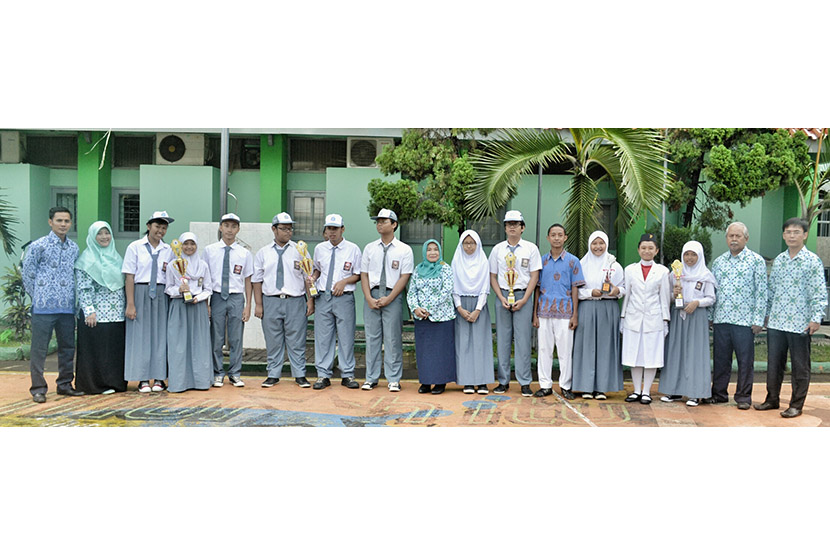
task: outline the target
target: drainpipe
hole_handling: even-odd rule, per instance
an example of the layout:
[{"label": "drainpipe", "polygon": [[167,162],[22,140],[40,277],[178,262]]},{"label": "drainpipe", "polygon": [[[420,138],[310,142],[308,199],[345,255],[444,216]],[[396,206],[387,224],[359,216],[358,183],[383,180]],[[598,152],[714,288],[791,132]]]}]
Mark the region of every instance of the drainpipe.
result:
[{"label": "drainpipe", "polygon": [[538,169],[538,177],[537,200],[536,230],[536,242],[537,248],[540,244],[541,237],[540,234],[542,224],[541,221],[541,214],[542,192],[542,182],[543,170],[540,162]]},{"label": "drainpipe", "polygon": [[[666,203],[663,199],[662,206],[661,236],[660,253],[660,263],[664,265],[664,254],[663,245],[665,233],[666,207]],[[663,190],[666,191],[667,173],[667,159],[664,158],[664,173]]]},{"label": "drainpipe", "polygon": [[220,164],[220,214],[223,215],[227,213],[228,179],[229,157],[229,128],[222,128],[221,133]]}]

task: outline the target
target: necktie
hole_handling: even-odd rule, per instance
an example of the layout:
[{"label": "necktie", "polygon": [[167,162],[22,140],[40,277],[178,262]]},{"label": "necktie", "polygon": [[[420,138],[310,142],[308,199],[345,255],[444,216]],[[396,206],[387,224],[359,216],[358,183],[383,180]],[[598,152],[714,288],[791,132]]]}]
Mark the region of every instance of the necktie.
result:
[{"label": "necktie", "polygon": [[287,246],[281,249],[275,245],[274,247],[278,255],[277,269],[276,276],[276,287],[281,293],[284,285],[284,272],[282,260],[282,257]]},{"label": "necktie", "polygon": [[391,246],[391,242],[389,245],[385,245],[381,244],[384,253],[383,258],[382,265],[382,269],[380,279],[378,286],[380,288],[381,292],[384,297],[388,294],[387,284],[386,283],[386,269],[387,251]]},{"label": "necktie", "polygon": [[332,289],[334,271],[335,269],[335,258],[337,246],[333,246],[328,270],[328,274],[325,288],[326,292],[326,298],[330,299],[332,295],[331,289]]},{"label": "necktie", "polygon": [[515,245],[517,246],[512,246],[509,244],[507,244],[507,248],[511,251],[510,252],[515,254],[515,250],[519,247],[519,244]]},{"label": "necktie", "polygon": [[221,293],[221,298],[226,301],[229,297],[229,259],[231,247],[226,245],[224,249],[225,249],[222,272]]},{"label": "necktie", "polygon": [[152,263],[150,276],[149,283],[149,295],[151,299],[155,299],[156,297],[157,280],[158,268],[158,259],[159,253],[153,254],[152,249],[149,243],[146,243],[145,246],[152,259]]}]

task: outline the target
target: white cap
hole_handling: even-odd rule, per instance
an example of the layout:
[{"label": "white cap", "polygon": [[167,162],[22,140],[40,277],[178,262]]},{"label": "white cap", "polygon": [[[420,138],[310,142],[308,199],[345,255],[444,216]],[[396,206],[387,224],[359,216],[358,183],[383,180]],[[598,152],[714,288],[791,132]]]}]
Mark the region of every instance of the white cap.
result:
[{"label": "white cap", "polygon": [[152,217],[148,220],[147,224],[154,220],[163,220],[170,224],[175,220],[167,215],[169,214],[165,211],[155,211],[152,215]]},{"label": "white cap", "polygon": [[241,223],[240,219],[236,214],[232,213],[228,213],[224,215],[223,215],[220,220],[220,224],[225,221],[232,220],[232,221],[236,221],[237,223]]},{"label": "white cap", "polygon": [[503,223],[508,222],[520,222],[524,223],[525,222],[522,215],[520,211],[516,210],[511,210],[506,212],[503,219]]},{"label": "white cap", "polygon": [[376,220],[380,218],[387,218],[396,222],[399,221],[396,214],[393,210],[383,208],[379,212],[377,216],[369,217],[373,220]]},{"label": "white cap", "polygon": [[279,224],[294,224],[293,220],[289,214],[285,212],[282,212],[276,215],[275,215],[272,221],[272,226],[275,226]]},{"label": "white cap", "polygon": [[324,227],[343,227],[343,219],[341,215],[337,214],[330,214],[326,216]]}]

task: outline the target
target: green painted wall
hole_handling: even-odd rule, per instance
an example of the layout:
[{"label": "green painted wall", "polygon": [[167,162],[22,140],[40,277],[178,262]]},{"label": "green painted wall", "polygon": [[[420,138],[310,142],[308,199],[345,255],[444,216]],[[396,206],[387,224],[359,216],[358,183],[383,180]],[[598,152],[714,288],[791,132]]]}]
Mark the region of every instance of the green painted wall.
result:
[{"label": "green painted wall", "polygon": [[142,165],[140,169],[140,202],[142,222],[146,222],[154,211],[165,210],[175,221],[169,226],[165,241],[170,241],[189,229],[190,221],[216,221],[221,215],[218,201],[219,169],[203,166],[198,167],[192,166]]},{"label": "green painted wall", "polygon": [[85,247],[86,232],[92,223],[102,218],[108,222],[112,211],[112,169],[111,165],[112,155],[112,144],[103,139],[105,132],[91,132],[89,136],[89,143],[85,140],[84,133],[79,133],[78,142],[78,169],[77,173],[78,195],[78,202],[76,220],[78,236]]},{"label": "green painted wall", "polygon": [[273,145],[268,145],[268,135],[262,135],[260,143],[261,147],[260,164],[260,183],[259,222],[270,222],[274,215],[287,209],[287,139],[281,135],[273,135]]},{"label": "green painted wall", "polygon": [[228,178],[228,186],[229,192],[236,196],[237,200],[232,197],[228,196],[228,210],[238,215],[243,222],[260,222],[260,176],[258,171],[252,170],[235,170]]},{"label": "green painted wall", "polygon": [[287,172],[287,190],[325,191],[327,186],[327,174],[320,172]]}]

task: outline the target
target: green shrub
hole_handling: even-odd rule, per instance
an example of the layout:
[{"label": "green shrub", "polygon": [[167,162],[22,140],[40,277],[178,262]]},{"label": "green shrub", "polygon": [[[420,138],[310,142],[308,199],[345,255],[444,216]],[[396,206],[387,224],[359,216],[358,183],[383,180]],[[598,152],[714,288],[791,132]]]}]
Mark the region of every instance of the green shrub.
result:
[{"label": "green shrub", "polygon": [[26,338],[30,330],[31,324],[31,305],[26,302],[26,295],[20,265],[15,264],[7,268],[7,272],[0,280],[0,290],[2,290],[2,298],[8,306],[2,316],[13,333],[15,339],[22,340]]},{"label": "green shrub", "polygon": [[[683,228],[668,224],[667,223],[665,231],[665,238],[663,241],[663,259],[666,266],[670,266],[673,260],[680,260],[682,263],[682,247],[686,242],[694,240],[700,242],[703,247],[705,259],[709,267],[713,261],[711,257],[712,246],[711,239],[711,233],[705,229],[695,224],[688,228]],[[661,228],[660,223],[657,223],[645,231],[656,235],[659,247],[661,234]]]}]

